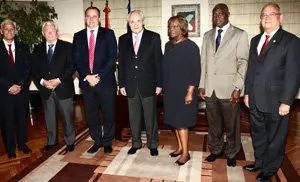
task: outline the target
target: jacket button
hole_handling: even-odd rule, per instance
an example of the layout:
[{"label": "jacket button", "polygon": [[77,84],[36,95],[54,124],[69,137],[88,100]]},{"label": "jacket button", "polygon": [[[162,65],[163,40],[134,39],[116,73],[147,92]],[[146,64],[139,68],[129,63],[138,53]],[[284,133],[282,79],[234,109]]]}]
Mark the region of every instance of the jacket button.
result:
[{"label": "jacket button", "polygon": [[48,72],[49,76],[51,73],[52,72]]},{"label": "jacket button", "polygon": [[139,68],[137,67],[139,66],[135,66],[135,69]]}]

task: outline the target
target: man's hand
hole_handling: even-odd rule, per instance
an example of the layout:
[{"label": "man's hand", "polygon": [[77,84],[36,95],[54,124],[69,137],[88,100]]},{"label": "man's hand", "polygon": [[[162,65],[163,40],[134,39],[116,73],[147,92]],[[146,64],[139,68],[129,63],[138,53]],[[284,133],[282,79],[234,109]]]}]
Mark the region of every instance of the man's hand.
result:
[{"label": "man's hand", "polygon": [[122,87],[121,89],[120,87],[120,91],[123,96],[127,96],[127,94],[125,88],[126,87]]},{"label": "man's hand", "polygon": [[14,95],[18,94],[21,90],[21,86],[14,84],[15,85],[11,86],[8,92],[10,93],[8,94]]},{"label": "man's hand", "polygon": [[231,95],[230,102],[233,104],[235,104],[239,102],[240,100],[240,91],[238,90],[234,90]]},{"label": "man's hand", "polygon": [[205,99],[205,89],[204,88],[200,88],[198,94],[198,96],[202,98],[204,101]]},{"label": "man's hand", "polygon": [[247,108],[248,107],[249,109],[249,95],[247,94],[245,95],[244,96],[244,102]]},{"label": "man's hand", "polygon": [[279,114],[280,116],[284,116],[288,114],[289,114],[290,110],[290,106],[286,104],[281,104],[279,108]]},{"label": "man's hand", "polygon": [[61,82],[57,77],[56,79],[52,79],[47,81],[48,83],[47,87],[48,86],[47,88],[50,89],[55,89]]},{"label": "man's hand", "polygon": [[85,78],[89,83],[90,86],[93,87],[99,83],[100,81],[100,79],[99,74],[96,74],[92,75],[87,75]]},{"label": "man's hand", "polygon": [[162,89],[163,88],[157,87],[156,88],[156,95],[159,95],[161,93]]},{"label": "man's hand", "polygon": [[193,100],[192,93],[188,92],[187,93],[185,97],[185,104],[191,104],[192,100]]}]

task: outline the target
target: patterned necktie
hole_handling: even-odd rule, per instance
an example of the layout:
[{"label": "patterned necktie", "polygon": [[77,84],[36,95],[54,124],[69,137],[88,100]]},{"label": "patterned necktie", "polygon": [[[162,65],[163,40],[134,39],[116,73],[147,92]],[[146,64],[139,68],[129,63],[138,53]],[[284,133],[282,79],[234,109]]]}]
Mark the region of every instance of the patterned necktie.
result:
[{"label": "patterned necktie", "polygon": [[93,72],[94,59],[95,47],[95,41],[94,30],[90,30],[91,36],[90,34],[89,45],[89,67],[92,74]]},{"label": "patterned necktie", "polygon": [[48,61],[50,64],[52,59],[53,53],[53,48],[54,44],[49,44],[48,47],[48,52],[47,55]]},{"label": "patterned necktie", "polygon": [[220,29],[219,28],[218,33],[216,40],[216,52],[221,42],[221,34],[223,31],[224,30]]},{"label": "patterned necktie", "polygon": [[263,51],[266,47],[269,42],[270,35],[266,35],[266,38],[264,43],[260,51],[259,55],[261,55]]},{"label": "patterned necktie", "polygon": [[134,48],[135,55],[137,56],[138,50],[139,46],[138,48],[139,37],[136,33],[135,37]]},{"label": "patterned necktie", "polygon": [[13,66],[15,64],[13,54],[11,47],[13,45],[9,44],[8,43],[9,51],[9,57],[12,64]]}]

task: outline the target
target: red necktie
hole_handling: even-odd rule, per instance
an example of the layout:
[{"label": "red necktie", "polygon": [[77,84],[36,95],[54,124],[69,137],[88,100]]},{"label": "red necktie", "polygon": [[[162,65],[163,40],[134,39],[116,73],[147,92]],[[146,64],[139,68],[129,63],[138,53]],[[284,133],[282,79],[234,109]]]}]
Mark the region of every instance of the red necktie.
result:
[{"label": "red necktie", "polygon": [[264,43],[262,47],[259,55],[261,55],[263,51],[266,47],[269,42],[270,35],[266,35],[266,38]]},{"label": "red necktie", "polygon": [[93,35],[94,30],[90,30],[91,36],[90,34],[89,45],[89,67],[92,74],[93,71],[94,60],[95,46],[95,40],[94,33]]},{"label": "red necktie", "polygon": [[11,47],[13,45],[9,44],[8,43],[9,49],[9,57],[12,64],[13,66],[15,64],[13,55]]},{"label": "red necktie", "polygon": [[137,33],[135,37],[134,47],[134,51],[136,56],[137,56],[139,46],[138,48],[139,37]]}]

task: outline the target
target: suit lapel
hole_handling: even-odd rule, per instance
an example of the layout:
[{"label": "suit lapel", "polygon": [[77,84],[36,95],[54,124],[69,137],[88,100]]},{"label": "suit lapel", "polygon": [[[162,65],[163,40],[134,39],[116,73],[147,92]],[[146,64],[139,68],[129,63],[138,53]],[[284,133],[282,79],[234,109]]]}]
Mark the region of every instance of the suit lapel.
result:
[{"label": "suit lapel", "polygon": [[53,63],[56,62],[57,58],[57,54],[58,56],[59,54],[61,43],[61,41],[59,40],[57,40],[54,50],[51,62],[51,64],[55,64]]},{"label": "suit lapel", "polygon": [[229,40],[232,39],[234,33],[234,29],[232,25],[230,25],[225,33],[223,38],[219,46],[218,51],[220,48],[221,50],[223,46],[226,45]]},{"label": "suit lapel", "polygon": [[263,51],[260,56],[263,56],[264,55],[277,44],[279,44],[277,43],[281,40],[283,32],[281,28],[274,34],[274,35],[269,42]]},{"label": "suit lapel", "polygon": [[[5,46],[5,44],[3,40],[1,40],[0,47],[1,54],[3,54],[4,58],[7,58],[5,60],[9,63],[11,64],[9,57],[9,54]],[[2,61],[1,59],[0,61]]]},{"label": "suit lapel", "polygon": [[147,50],[149,39],[150,37],[148,36],[148,32],[145,28],[144,30],[141,41],[139,46],[138,53],[138,57],[142,57],[143,56],[145,51]]},{"label": "suit lapel", "polygon": [[210,43],[209,47],[214,50],[212,51],[215,52],[216,43],[215,34],[216,29],[215,28],[211,30],[213,31],[208,32],[211,34],[208,36],[209,38],[208,42]]},{"label": "suit lapel", "polygon": [[125,51],[128,53],[130,53],[130,56],[135,56],[134,50],[132,37],[132,33],[130,31],[127,35],[126,46],[127,44],[127,49],[131,50],[129,51]]}]

